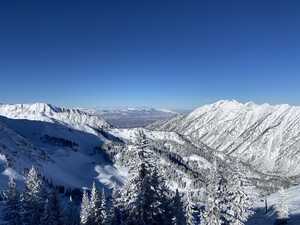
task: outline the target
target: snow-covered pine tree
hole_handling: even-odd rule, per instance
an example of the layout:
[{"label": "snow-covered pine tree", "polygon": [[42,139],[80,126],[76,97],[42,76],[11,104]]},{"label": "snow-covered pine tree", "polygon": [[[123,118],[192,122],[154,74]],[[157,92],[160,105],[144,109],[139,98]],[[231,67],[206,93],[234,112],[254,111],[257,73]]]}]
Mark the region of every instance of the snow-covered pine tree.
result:
[{"label": "snow-covered pine tree", "polygon": [[45,199],[46,195],[42,180],[38,174],[36,169],[33,166],[28,173],[25,178],[25,188],[24,192],[22,196],[22,221],[24,225],[39,225],[41,224],[41,220],[44,209]]},{"label": "snow-covered pine tree", "polygon": [[246,174],[242,170],[240,162],[237,160],[233,166],[233,170],[230,175],[230,179],[228,181],[226,200],[225,210],[224,217],[225,221],[229,224],[236,225],[244,225],[248,219],[253,213],[253,200],[255,197],[255,192],[253,187],[249,183],[246,178]]},{"label": "snow-covered pine tree", "polygon": [[105,221],[107,216],[106,207],[106,198],[107,198],[105,189],[102,189],[102,193],[101,206],[101,211],[102,219],[103,223]]},{"label": "snow-covered pine tree", "polygon": [[62,225],[63,223],[62,219],[61,208],[59,200],[58,192],[56,190],[52,190],[50,193],[48,198],[45,203],[45,207],[41,223],[41,225]]},{"label": "snow-covered pine tree", "polygon": [[7,198],[5,204],[5,206],[3,212],[4,215],[3,220],[6,222],[3,224],[10,225],[19,225],[21,224],[20,205],[19,193],[17,191],[16,187],[16,183],[14,179],[12,178],[10,178],[8,185]]},{"label": "snow-covered pine tree", "polygon": [[170,200],[167,195],[167,190],[163,180],[160,176],[155,165],[155,160],[149,146],[148,142],[145,137],[144,133],[140,130],[140,134],[137,140],[136,146],[137,152],[137,164],[132,165],[131,176],[123,188],[122,192],[121,201],[123,205],[123,211],[124,221],[126,225],[149,225],[147,224],[158,225],[171,224],[172,216],[168,213],[171,212],[170,204]]},{"label": "snow-covered pine tree", "polygon": [[278,225],[283,225],[287,224],[287,221],[289,217],[288,201],[287,197],[288,197],[286,192],[283,188],[279,191],[280,197],[279,201],[275,206],[276,212],[276,216],[277,216],[275,224]]},{"label": "snow-covered pine tree", "polygon": [[90,219],[91,225],[96,225],[103,224],[103,211],[102,200],[103,196],[101,196],[101,194],[97,189],[94,181],[93,183],[91,193],[90,212]]},{"label": "snow-covered pine tree", "polygon": [[133,174],[123,188],[122,192],[121,190],[122,195],[121,200],[123,208],[122,210],[122,214],[124,221],[126,225],[132,225],[136,224],[145,225],[147,224],[146,221],[144,209],[145,202],[144,192],[142,192],[142,188],[145,171],[144,166],[144,164],[140,165],[139,164],[140,170],[137,174]]},{"label": "snow-covered pine tree", "polygon": [[103,203],[102,207],[104,208],[104,212],[103,214],[104,216],[103,225],[113,225],[115,221],[115,213],[114,209],[113,200],[111,195],[106,195],[108,194],[103,193]]},{"label": "snow-covered pine tree", "polygon": [[83,225],[90,225],[91,223],[91,213],[90,202],[88,194],[86,190],[84,190],[81,204],[80,217],[80,224]]},{"label": "snow-covered pine tree", "polygon": [[230,203],[231,197],[230,193],[228,189],[229,189],[228,184],[229,186],[227,174],[222,171],[221,173],[219,170],[218,175],[217,188],[216,199],[218,199],[218,203],[220,211],[220,218],[223,224],[229,225],[231,221],[231,219],[229,215],[231,214]]},{"label": "snow-covered pine tree", "polygon": [[199,225],[200,223],[200,211],[198,206],[194,201],[192,197],[191,191],[190,191],[185,195],[187,195],[186,204],[186,224],[189,225]]},{"label": "snow-covered pine tree", "polygon": [[167,186],[164,178],[161,175],[160,177],[159,173],[155,163],[154,165],[152,174],[150,174],[150,182],[153,190],[157,189],[156,190],[156,195],[153,196],[153,205],[157,205],[156,208],[157,212],[154,211],[154,217],[156,221],[160,221],[160,224],[165,225],[163,224],[168,225],[173,223],[172,219],[174,218],[173,209],[172,199],[171,192]]},{"label": "snow-covered pine tree", "polygon": [[121,190],[117,188],[114,188],[112,192],[113,207],[114,211],[114,218],[113,225],[122,225],[124,224],[123,219],[124,218],[123,214],[123,210],[122,199]]},{"label": "snow-covered pine tree", "polygon": [[204,210],[201,215],[201,225],[220,225],[222,224],[221,217],[221,206],[220,201],[221,203],[220,195],[218,192],[220,181],[219,183],[220,178],[218,172],[216,159],[213,166],[214,167],[210,169],[210,173],[208,181],[206,188],[206,205]]},{"label": "snow-covered pine tree", "polygon": [[173,199],[173,216],[174,216],[173,220],[173,224],[176,225],[186,225],[186,221],[184,209],[184,205],[182,200],[182,196],[179,193],[177,188],[176,191],[175,195]]}]

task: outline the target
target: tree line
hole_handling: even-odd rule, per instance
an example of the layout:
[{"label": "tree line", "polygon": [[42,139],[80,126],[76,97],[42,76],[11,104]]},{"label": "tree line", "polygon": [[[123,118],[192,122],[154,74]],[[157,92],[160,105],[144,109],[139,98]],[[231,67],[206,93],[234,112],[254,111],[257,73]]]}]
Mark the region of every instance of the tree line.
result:
[{"label": "tree line", "polygon": [[35,168],[33,166],[25,177],[25,189],[19,193],[16,187],[16,183],[12,178],[9,182],[3,213],[3,221],[8,225],[201,225],[243,225],[252,214],[252,195],[248,188],[245,176],[238,166],[234,171],[220,171],[216,162],[215,162],[206,181],[205,194],[205,202],[199,202],[193,199],[191,194],[193,190],[187,191],[185,195],[180,194],[176,186],[170,189],[170,184],[168,185],[158,169],[156,159],[153,152],[149,150],[147,140],[142,137],[137,141],[136,149],[137,161],[128,168],[131,174],[124,186],[110,190],[98,189],[94,182],[90,190],[83,189],[82,200],[78,203],[71,198],[67,199],[59,194],[56,189],[46,186]]}]

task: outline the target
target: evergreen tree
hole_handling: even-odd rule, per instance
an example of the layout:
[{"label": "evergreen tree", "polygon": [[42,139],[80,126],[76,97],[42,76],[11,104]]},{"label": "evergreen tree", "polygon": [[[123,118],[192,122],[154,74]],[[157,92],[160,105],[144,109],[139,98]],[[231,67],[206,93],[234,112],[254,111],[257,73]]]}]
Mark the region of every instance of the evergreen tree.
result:
[{"label": "evergreen tree", "polygon": [[105,222],[107,216],[106,207],[107,207],[106,204],[106,200],[107,202],[106,198],[107,198],[105,189],[102,189],[102,197],[101,201],[102,199],[101,206],[101,213],[103,222],[104,224],[104,220]]},{"label": "evergreen tree", "polygon": [[80,224],[83,225],[90,225],[91,223],[91,213],[90,202],[88,194],[86,190],[84,190],[82,199],[80,215]]},{"label": "evergreen tree", "polygon": [[193,198],[192,193],[190,189],[186,195],[186,207],[185,211],[186,219],[186,224],[189,225],[199,225],[200,223],[201,210],[200,209],[199,204],[197,204]]},{"label": "evergreen tree", "polygon": [[226,199],[226,205],[222,208],[225,208],[225,213],[223,214],[226,222],[233,225],[244,225],[248,219],[253,213],[252,206],[253,208],[253,199],[255,198],[254,191],[252,187],[249,183],[246,178],[245,171],[241,171],[241,166],[239,161],[236,161],[228,183]]},{"label": "evergreen tree", "polygon": [[104,198],[103,204],[102,206],[104,210],[103,215],[104,220],[103,221],[103,225],[113,225],[115,220],[115,213],[114,209],[113,200],[111,196],[106,196],[104,192],[103,194],[103,200]]},{"label": "evergreen tree", "polygon": [[279,192],[280,196],[279,202],[277,203],[275,207],[276,211],[276,216],[277,216],[275,224],[278,225],[282,225],[287,224],[287,221],[289,217],[289,213],[288,204],[287,195],[286,191],[282,188]]},{"label": "evergreen tree", "polygon": [[164,184],[164,180],[160,177],[154,162],[155,160],[149,148],[150,148],[143,132],[140,132],[137,145],[136,147],[138,151],[138,162],[134,169],[130,170],[132,175],[122,190],[122,196],[121,200],[123,204],[124,208],[123,212],[125,224],[130,225],[149,225],[147,224],[158,225],[171,224],[172,220],[171,212],[172,212],[170,199],[168,195],[168,190]]},{"label": "evergreen tree", "polygon": [[232,195],[229,190],[229,186],[228,179],[224,177],[227,176],[223,173],[221,173],[219,172],[217,181],[217,187],[216,198],[218,201],[218,206],[220,210],[220,218],[222,222],[222,223],[227,225],[231,224],[231,218],[232,210],[230,209],[230,205],[231,205],[230,201],[232,201],[231,197]]},{"label": "evergreen tree", "polygon": [[8,185],[7,198],[5,203],[4,214],[4,220],[6,225],[19,225],[21,224],[20,207],[20,202],[19,195],[16,189],[16,183],[14,179],[12,177],[9,181]]},{"label": "evergreen tree", "polygon": [[184,211],[184,207],[183,203],[182,198],[179,193],[177,188],[176,191],[175,195],[173,199],[173,217],[174,215],[173,224],[176,225],[186,225],[186,220]]},{"label": "evergreen tree", "polygon": [[113,225],[122,225],[124,224],[123,219],[124,218],[123,211],[122,198],[121,194],[120,189],[115,188],[112,193],[112,199],[113,203],[114,215]]},{"label": "evergreen tree", "polygon": [[165,225],[167,225],[172,224],[174,216],[173,209],[173,204],[172,200],[171,191],[169,190],[163,177],[159,175],[158,169],[157,168],[154,163],[154,168],[151,170],[154,171],[150,175],[150,179],[151,189],[155,190],[153,197],[152,196],[154,205],[156,205],[157,209],[156,208],[157,212],[154,211],[154,215],[153,217],[156,221],[160,221],[160,224]]},{"label": "evergreen tree", "polygon": [[187,204],[186,211],[187,209],[186,220],[187,225],[199,225],[200,223],[200,214],[199,210],[197,206],[194,202],[190,202]]},{"label": "evergreen tree", "polygon": [[42,219],[42,225],[62,225],[62,220],[61,209],[59,201],[59,197],[57,191],[53,190],[54,191],[51,191],[49,198],[46,200],[45,205],[44,213]]},{"label": "evergreen tree", "polygon": [[43,212],[44,211],[45,197],[46,196],[44,188],[42,181],[35,168],[33,166],[25,178],[25,188],[24,192],[22,196],[22,221],[24,225],[40,225]]},{"label": "evergreen tree", "polygon": [[213,167],[210,171],[210,173],[208,183],[206,189],[206,204],[205,209],[201,216],[201,225],[221,225],[221,206],[220,201],[221,203],[220,195],[218,192],[220,182],[219,180],[220,178],[218,174],[217,165],[216,160]]},{"label": "evergreen tree", "polygon": [[93,225],[97,225],[102,224],[103,220],[103,212],[102,201],[102,197],[99,191],[98,191],[94,182],[92,187],[91,196],[90,208],[91,224]]}]

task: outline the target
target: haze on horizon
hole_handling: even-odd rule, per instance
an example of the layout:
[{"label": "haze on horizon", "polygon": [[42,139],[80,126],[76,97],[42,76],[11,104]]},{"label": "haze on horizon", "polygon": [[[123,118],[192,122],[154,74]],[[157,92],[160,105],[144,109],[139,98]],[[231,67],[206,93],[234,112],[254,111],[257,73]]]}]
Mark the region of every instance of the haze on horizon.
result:
[{"label": "haze on horizon", "polygon": [[257,103],[268,102],[272,104],[286,103],[300,106],[299,77],[300,67],[300,16],[298,11],[300,3],[295,1],[166,1],[71,1],[1,1],[0,6],[0,77],[1,103],[20,103],[45,102],[58,105],[102,108],[147,106],[159,108],[178,109],[191,109],[203,104],[223,99],[234,99],[242,102],[253,101]]}]

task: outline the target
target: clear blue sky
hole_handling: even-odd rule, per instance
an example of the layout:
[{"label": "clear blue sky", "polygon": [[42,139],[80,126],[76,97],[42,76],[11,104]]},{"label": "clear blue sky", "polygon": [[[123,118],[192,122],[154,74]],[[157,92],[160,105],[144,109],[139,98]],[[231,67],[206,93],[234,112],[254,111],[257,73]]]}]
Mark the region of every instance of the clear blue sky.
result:
[{"label": "clear blue sky", "polygon": [[53,0],[38,1],[24,0],[2,0],[0,6],[0,102],[10,103],[33,102],[48,102],[61,105],[101,107],[124,106],[150,106],[172,108],[190,108],[220,99],[234,99],[242,101],[300,104],[300,1],[255,0],[249,1],[239,0],[233,1],[169,0],[138,0],[134,1],[114,0],[81,1]]}]

